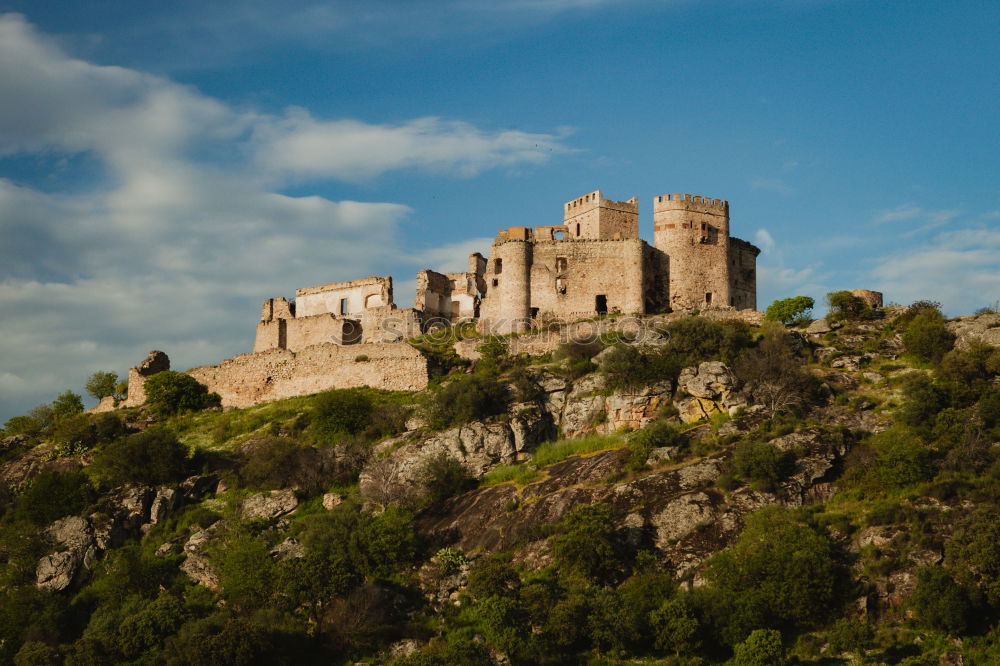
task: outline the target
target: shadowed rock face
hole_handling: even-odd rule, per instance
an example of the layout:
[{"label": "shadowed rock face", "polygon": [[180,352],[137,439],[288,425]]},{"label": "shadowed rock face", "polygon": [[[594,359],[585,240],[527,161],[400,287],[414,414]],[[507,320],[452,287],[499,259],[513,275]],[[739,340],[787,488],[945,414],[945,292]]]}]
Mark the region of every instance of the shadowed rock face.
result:
[{"label": "shadowed rock face", "polygon": [[[420,530],[431,539],[460,546],[465,552],[507,550],[544,538],[545,526],[558,522],[568,512],[580,505],[602,502],[611,505],[623,537],[637,548],[656,548],[667,565],[681,575],[732,541],[740,531],[745,515],[769,503],[796,506],[826,498],[833,488],[829,481],[846,449],[841,442],[824,442],[823,432],[817,429],[774,440],[780,448],[796,448],[801,454],[791,475],[772,494],[742,487],[726,495],[712,485],[723,472],[723,460],[716,458],[697,459],[671,469],[662,469],[619,483],[607,482],[621,473],[628,453],[622,450],[608,451],[589,456],[572,458],[545,468],[543,478],[519,490],[513,483],[467,492],[422,515],[417,522]],[[540,567],[546,563],[545,557],[535,558]]]},{"label": "shadowed rock face", "polygon": [[136,368],[140,375],[147,377],[170,369],[170,362],[167,354],[161,351],[153,350],[147,356]]}]

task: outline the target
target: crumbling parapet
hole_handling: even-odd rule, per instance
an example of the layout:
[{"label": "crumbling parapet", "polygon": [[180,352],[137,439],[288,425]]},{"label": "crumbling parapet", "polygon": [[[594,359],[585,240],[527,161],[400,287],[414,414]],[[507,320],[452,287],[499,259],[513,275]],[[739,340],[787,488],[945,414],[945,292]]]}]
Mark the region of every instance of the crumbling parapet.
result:
[{"label": "crumbling parapet", "polygon": [[153,375],[170,369],[169,357],[162,351],[154,350],[149,352],[145,360],[137,366],[130,368],[128,380],[128,391],[124,406],[129,407],[140,406],[146,402],[146,393],[144,387],[146,379]]},{"label": "crumbling parapet", "polygon": [[854,296],[861,298],[871,309],[878,309],[883,307],[883,294],[880,292],[863,289],[856,289],[849,292]]}]

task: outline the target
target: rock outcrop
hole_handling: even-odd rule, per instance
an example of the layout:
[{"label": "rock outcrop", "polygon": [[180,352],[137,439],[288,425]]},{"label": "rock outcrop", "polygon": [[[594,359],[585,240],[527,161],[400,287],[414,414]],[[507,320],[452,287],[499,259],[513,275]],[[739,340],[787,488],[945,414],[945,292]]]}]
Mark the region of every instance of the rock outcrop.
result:
[{"label": "rock outcrop", "polygon": [[715,414],[735,414],[738,409],[748,405],[747,396],[740,391],[741,384],[733,372],[722,361],[702,362],[698,367],[683,368],[678,379],[678,396],[674,403],[678,410],[681,421],[692,422],[708,418]]}]

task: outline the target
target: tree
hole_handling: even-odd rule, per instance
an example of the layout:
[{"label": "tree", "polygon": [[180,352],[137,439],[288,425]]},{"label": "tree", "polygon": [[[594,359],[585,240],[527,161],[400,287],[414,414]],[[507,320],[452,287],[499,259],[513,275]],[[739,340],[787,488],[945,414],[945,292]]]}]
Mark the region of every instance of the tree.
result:
[{"label": "tree", "polygon": [[777,483],[786,478],[794,469],[795,458],[791,452],[783,452],[774,445],[768,442],[757,442],[751,441],[738,444],[732,461],[733,471],[743,477],[752,481],[761,490],[772,491]]},{"label": "tree", "polygon": [[853,294],[849,291],[839,291],[827,293],[827,299],[830,310],[826,317],[831,320],[850,319],[867,319],[872,316],[872,312],[867,302],[862,298]]},{"label": "tree", "polygon": [[791,345],[790,336],[782,330],[767,330],[764,337],[756,348],[744,352],[736,365],[736,375],[744,381],[755,403],[763,406],[769,416],[796,409],[809,403],[815,382],[813,378],[802,369],[802,365]]},{"label": "tree", "polygon": [[471,375],[461,375],[453,379],[443,386],[433,395],[430,407],[430,422],[434,428],[444,428],[486,418],[504,412],[511,401],[511,394],[507,387],[491,375],[475,374]]},{"label": "tree", "polygon": [[677,597],[663,602],[661,606],[650,614],[650,623],[655,633],[655,645],[657,649],[679,655],[697,650],[701,644],[698,634],[700,626],[698,621],[689,605],[683,597]]},{"label": "tree", "polygon": [[[713,557],[705,574],[724,604],[728,604],[727,614],[732,617],[744,616],[752,619],[750,628],[757,626],[796,625],[821,618],[834,607],[839,571],[829,539],[815,527],[804,523],[800,513],[779,507],[765,507],[752,514],[736,543]],[[738,632],[722,632],[734,643],[741,638]]]},{"label": "tree", "polygon": [[66,418],[71,417],[84,411],[84,407],[81,396],[68,390],[56,397],[52,404],[52,418],[56,422]]},{"label": "tree", "polygon": [[217,393],[209,393],[206,386],[187,374],[167,370],[154,374],[146,380],[144,387],[147,398],[147,404],[152,411],[162,416],[167,416],[186,411],[196,411],[219,405],[221,400]]},{"label": "tree", "polygon": [[962,634],[968,629],[976,605],[969,589],[955,582],[945,569],[938,566],[926,566],[917,571],[917,585],[910,602],[920,623],[929,628],[947,632],[956,635]]},{"label": "tree", "polygon": [[95,492],[86,475],[80,471],[54,472],[44,472],[31,481],[27,488],[18,498],[14,510],[15,518],[25,519],[39,526],[44,526],[64,516],[78,513],[88,506],[95,498]]},{"label": "tree", "polygon": [[788,325],[803,323],[809,319],[815,303],[813,298],[806,296],[797,296],[776,301],[767,308],[764,319],[768,321],[773,321]]},{"label": "tree", "polygon": [[111,396],[120,398],[116,391],[119,377],[116,373],[108,371],[97,371],[90,376],[85,385],[85,389],[88,394],[98,400]]},{"label": "tree", "polygon": [[475,482],[461,463],[446,452],[442,451],[437,455],[429,457],[423,464],[420,476],[429,498],[433,501],[438,502],[463,492],[475,486]]}]

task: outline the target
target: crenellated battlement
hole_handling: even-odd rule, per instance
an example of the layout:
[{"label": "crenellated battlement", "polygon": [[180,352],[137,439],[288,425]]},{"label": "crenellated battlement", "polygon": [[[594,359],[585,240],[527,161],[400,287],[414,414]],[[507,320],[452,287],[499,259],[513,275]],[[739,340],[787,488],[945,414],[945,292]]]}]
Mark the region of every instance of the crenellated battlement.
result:
[{"label": "crenellated battlement", "polygon": [[718,215],[728,215],[729,201],[688,194],[673,193],[660,195],[653,198],[654,212],[684,210],[707,213]]},{"label": "crenellated battlement", "polygon": [[638,197],[633,197],[626,201],[617,201],[604,198],[599,189],[565,203],[564,208],[564,220],[569,220],[578,215],[599,208],[604,208],[621,212],[638,214]]}]

